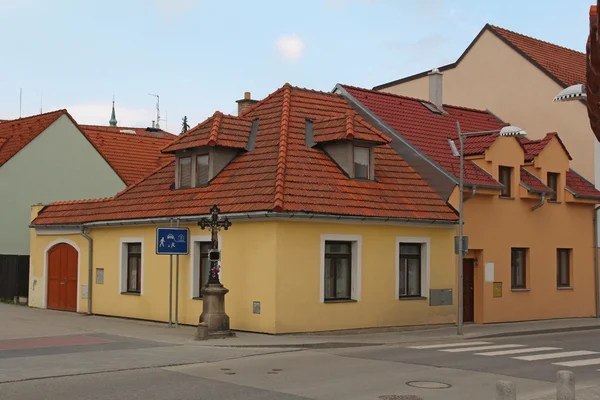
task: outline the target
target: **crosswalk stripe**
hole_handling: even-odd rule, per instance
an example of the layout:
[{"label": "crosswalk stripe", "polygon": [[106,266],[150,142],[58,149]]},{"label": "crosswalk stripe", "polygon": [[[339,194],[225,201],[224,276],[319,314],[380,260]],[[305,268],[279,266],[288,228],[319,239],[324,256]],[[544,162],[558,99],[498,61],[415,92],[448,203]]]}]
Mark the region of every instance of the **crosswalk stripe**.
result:
[{"label": "crosswalk stripe", "polygon": [[450,347],[469,346],[473,346],[491,344],[490,342],[457,342],[459,343],[443,344],[430,345],[422,346],[411,346],[407,348],[414,349],[438,349]]},{"label": "crosswalk stripe", "polygon": [[549,347],[537,347],[535,348],[523,348],[507,350],[481,353],[475,353],[476,355],[489,356],[496,356],[516,354],[529,353],[545,351],[556,350],[560,350],[563,348]]},{"label": "crosswalk stripe", "polygon": [[508,344],[504,345],[499,345],[485,346],[473,347],[453,349],[444,349],[439,351],[456,353],[460,352],[477,351],[490,350],[501,349],[521,347],[525,347],[525,345],[511,344]]},{"label": "crosswalk stripe", "polygon": [[563,366],[568,367],[576,367],[581,366],[596,365],[600,364],[600,358],[596,358],[594,359],[590,359],[571,361],[556,363],[552,363],[555,365]]},{"label": "crosswalk stripe", "polygon": [[554,353],[543,354],[537,355],[518,357],[513,357],[513,359],[528,361],[544,360],[556,358],[565,358],[570,357],[590,355],[599,353],[592,351],[581,350],[583,351],[574,351]]}]

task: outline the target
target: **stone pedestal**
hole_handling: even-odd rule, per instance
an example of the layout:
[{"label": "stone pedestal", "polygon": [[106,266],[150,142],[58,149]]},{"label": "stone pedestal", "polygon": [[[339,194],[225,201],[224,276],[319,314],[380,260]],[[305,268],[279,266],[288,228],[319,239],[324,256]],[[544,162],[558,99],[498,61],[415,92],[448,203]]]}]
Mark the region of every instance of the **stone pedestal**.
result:
[{"label": "stone pedestal", "polygon": [[203,311],[201,315],[196,336],[196,340],[203,340],[215,338],[224,338],[234,336],[230,329],[230,323],[229,318],[225,312],[225,295],[230,291],[221,284],[209,284],[201,290],[203,298]]}]

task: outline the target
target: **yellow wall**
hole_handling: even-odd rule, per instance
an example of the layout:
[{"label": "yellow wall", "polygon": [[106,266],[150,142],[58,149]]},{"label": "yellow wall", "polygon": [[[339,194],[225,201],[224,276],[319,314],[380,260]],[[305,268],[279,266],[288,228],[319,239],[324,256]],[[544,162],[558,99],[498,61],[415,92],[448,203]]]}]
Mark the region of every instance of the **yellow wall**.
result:
[{"label": "yellow wall", "polygon": [[[430,237],[430,288],[454,288],[453,228],[424,228],[378,225],[359,225],[306,222],[235,222],[230,230],[221,232],[223,257],[222,262],[222,282],[231,291],[226,297],[226,309],[231,321],[231,329],[275,333],[359,328],[366,327],[454,322],[454,306],[429,307],[428,300],[397,301],[395,291],[396,236]],[[155,256],[155,226],[134,226],[128,227],[94,228],[89,234],[94,240],[94,269],[104,268],[104,284],[93,284],[93,313],[161,321],[168,321],[168,304],[169,256]],[[320,302],[320,274],[321,234],[345,234],[362,235],[362,283],[361,300],[355,303],[325,304]],[[58,240],[67,239],[80,249],[80,284],[87,285],[87,241],[80,235],[37,235],[32,229],[30,306],[44,307],[44,257],[50,245]],[[121,238],[143,238],[142,294],[138,295],[121,294],[119,284]],[[191,299],[190,256],[180,256],[180,282],[179,323],[196,325],[202,309],[202,300]],[[188,225],[191,236],[207,236],[207,232],[194,225]],[[261,301],[261,314],[252,314],[254,301]],[[81,298],[79,305],[79,312],[87,311],[87,302]]]},{"label": "yellow wall", "polygon": [[[466,202],[464,206],[465,219],[464,234],[469,236],[470,258],[477,258],[478,264],[475,270],[475,322],[497,322],[572,317],[589,317],[595,314],[593,244],[593,205],[585,202],[567,202],[564,187],[564,176],[570,162],[557,140],[553,139],[527,169],[539,177],[546,183],[546,172],[561,172],[561,180],[559,190],[558,203],[548,203],[533,212],[530,208],[540,203],[540,196],[528,196],[519,186],[518,171],[523,162],[523,152],[514,138],[500,138],[488,149],[486,157],[475,161],[485,168],[497,179],[499,165],[514,167],[512,193],[513,199],[503,199],[497,195],[478,195]],[[527,285],[530,291],[511,291],[511,251],[512,247],[529,248],[527,264]],[[556,278],[556,248],[572,248],[571,283],[573,290],[557,289]],[[494,262],[494,281],[503,283],[503,294],[501,298],[493,298],[493,282],[484,282],[484,262]],[[458,208],[458,194],[456,189],[449,202]]]},{"label": "yellow wall", "polygon": [[[540,139],[548,132],[559,132],[566,146],[574,159],[570,166],[589,180],[594,181],[595,137],[591,130],[585,106],[578,102],[556,103],[552,100],[562,88],[540,70],[487,30],[455,68],[444,71],[443,84],[444,103],[490,110],[503,120],[525,129],[530,139]],[[426,76],[382,90],[388,92],[428,99],[428,77]]]}]

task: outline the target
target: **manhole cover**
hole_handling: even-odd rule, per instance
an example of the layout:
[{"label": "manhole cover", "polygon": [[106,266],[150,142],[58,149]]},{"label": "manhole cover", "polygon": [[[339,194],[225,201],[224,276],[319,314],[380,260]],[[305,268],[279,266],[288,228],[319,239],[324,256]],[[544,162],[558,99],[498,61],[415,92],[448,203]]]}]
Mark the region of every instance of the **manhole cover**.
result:
[{"label": "manhole cover", "polygon": [[417,388],[426,389],[445,389],[450,388],[453,386],[451,385],[443,382],[429,381],[411,381],[406,383],[408,386]]},{"label": "manhole cover", "polygon": [[424,399],[420,397],[415,395],[386,395],[382,396],[379,396],[379,399],[384,400],[422,400]]}]

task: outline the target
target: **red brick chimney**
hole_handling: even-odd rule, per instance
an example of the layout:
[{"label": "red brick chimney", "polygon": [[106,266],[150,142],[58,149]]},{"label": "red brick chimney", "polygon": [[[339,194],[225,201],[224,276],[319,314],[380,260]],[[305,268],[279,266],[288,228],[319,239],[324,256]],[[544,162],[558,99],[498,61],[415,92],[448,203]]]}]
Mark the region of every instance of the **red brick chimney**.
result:
[{"label": "red brick chimney", "polygon": [[242,115],[242,114],[245,110],[258,102],[258,100],[255,100],[251,99],[251,93],[249,92],[245,92],[244,94],[244,98],[236,101],[238,104],[238,116]]}]

